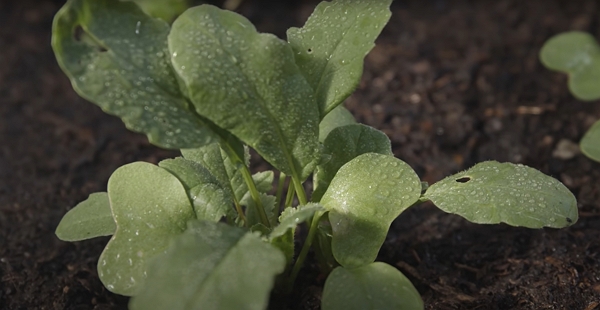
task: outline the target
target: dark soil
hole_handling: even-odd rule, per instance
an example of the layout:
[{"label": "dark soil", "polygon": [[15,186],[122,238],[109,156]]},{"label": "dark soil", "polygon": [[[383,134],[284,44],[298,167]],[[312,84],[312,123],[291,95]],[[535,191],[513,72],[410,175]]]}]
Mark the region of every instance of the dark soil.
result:
[{"label": "dark soil", "polygon": [[[358,90],[346,103],[359,120],[384,131],[391,137],[396,155],[411,165],[423,179],[431,183],[481,161],[492,159],[527,164],[561,180],[578,197],[580,221],[568,229],[531,230],[500,225],[476,225],[427,205],[405,211],[394,223],[379,259],[396,266],[412,280],[429,309],[600,309],[600,165],[576,153],[569,159],[553,156],[561,139],[577,142],[594,121],[600,118],[600,104],[575,101],[566,88],[566,76],[543,69],[536,56],[545,39],[557,32],[576,29],[588,31],[600,38],[600,5],[596,0],[400,1],[394,2],[392,19],[366,60],[364,77]],[[178,153],[150,146],[144,136],[127,131],[120,120],[102,113],[100,109],[78,97],[56,64],[50,46],[51,20],[62,1],[0,1],[0,309],[126,309],[127,298],[109,293],[98,280],[95,265],[107,238],[74,243],[60,242],[53,232],[63,214],[92,192],[105,190],[108,177],[118,166],[137,160],[155,162]],[[257,23],[259,29],[283,36],[287,27],[301,25],[316,3],[312,1],[246,0],[238,10]],[[289,305],[294,309],[317,309],[323,280],[308,266]]]}]

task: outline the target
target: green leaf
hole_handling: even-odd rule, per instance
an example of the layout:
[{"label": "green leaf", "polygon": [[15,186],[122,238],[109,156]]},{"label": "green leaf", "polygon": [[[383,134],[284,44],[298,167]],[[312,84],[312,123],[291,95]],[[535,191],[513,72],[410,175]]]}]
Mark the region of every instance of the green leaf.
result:
[{"label": "green leaf", "polygon": [[323,154],[332,156],[327,162],[318,165],[314,178],[315,189],[310,200],[319,201],[327,189],[331,181],[342,166],[356,157],[366,153],[376,153],[393,156],[390,139],[382,132],[369,126],[361,124],[352,124],[336,128],[332,131],[325,140]]},{"label": "green leaf", "polygon": [[354,117],[344,106],[340,105],[335,108],[328,114],[323,118],[319,125],[319,141],[323,143],[331,131],[336,128],[357,123]]},{"label": "green leaf", "polygon": [[582,153],[591,159],[600,162],[600,121],[596,121],[592,126],[586,133],[582,139],[580,143]]},{"label": "green leaf", "polygon": [[241,15],[208,5],[202,5],[188,10],[175,21],[168,39],[175,70],[181,77],[198,114],[203,115],[222,128],[228,131],[253,148],[267,161],[284,173],[304,179],[311,173],[318,159],[318,131],[319,113],[310,87],[294,62],[293,52],[287,43],[270,34],[259,34],[251,23]]},{"label": "green leaf", "polygon": [[106,112],[120,117],[129,129],[146,134],[151,143],[167,148],[197,147],[217,140],[217,136],[209,128],[206,122],[188,108],[188,103],[180,91],[178,82],[170,63],[167,42],[169,27],[164,21],[147,16],[133,3],[122,2],[115,0],[70,0],[56,15],[53,25],[52,45],[59,65],[69,77],[76,92],[86,99],[95,103]]},{"label": "green leaf", "polygon": [[161,160],[158,165],[162,168],[168,171],[180,180],[184,187],[189,190],[201,184],[208,184],[206,183],[218,184],[217,179],[205,167],[194,161],[179,157],[177,158]]},{"label": "green leaf", "polygon": [[375,40],[391,16],[389,8],[392,0],[338,0],[330,2],[321,2],[302,28],[290,28],[287,32],[288,40],[295,53],[296,61],[300,69],[314,90],[321,117],[322,118],[351,94],[359,83],[363,69],[363,59],[374,46]]},{"label": "green leaf", "polygon": [[89,239],[101,236],[108,236],[114,234],[116,227],[111,211],[108,196],[106,192],[92,193],[86,200],[78,204],[64,215],[59,224],[55,232],[58,238],[64,241],[77,241]]},{"label": "green leaf", "polygon": [[221,220],[223,216],[233,217],[235,216],[233,206],[233,201],[230,196],[223,188],[216,184],[207,183],[201,184],[195,187],[190,190],[190,195],[192,199],[192,204],[197,218],[217,222]]},{"label": "green leaf", "polygon": [[264,242],[254,234],[219,223],[192,221],[184,234],[176,238],[165,254],[161,255],[151,262],[148,273],[148,280],[142,291],[130,301],[130,310],[167,309],[173,310],[184,309],[237,309],[252,310],[266,309],[269,297],[276,275],[284,271],[285,263],[284,256],[279,250]]},{"label": "green leaf", "polygon": [[474,223],[491,224],[503,222],[513,226],[522,226],[530,228],[552,227],[557,228],[568,226],[576,222],[578,218],[577,203],[573,194],[559,181],[532,168],[520,164],[504,163],[493,161],[486,161],[478,164],[467,170],[448,177],[430,186],[424,196],[445,212],[457,214]]},{"label": "green leaf", "polygon": [[194,218],[194,213],[185,189],[177,178],[165,170],[152,164],[141,162],[135,162],[118,168],[112,175],[108,182],[108,195],[110,200],[112,212],[117,228],[113,236],[101,254],[98,264],[98,274],[104,285],[112,292],[123,295],[134,295],[142,285],[146,276],[146,261],[153,256],[165,250],[170,240],[184,231],[188,220]]},{"label": "green leaf", "polygon": [[[276,209],[276,197],[271,195],[260,193],[260,199],[266,213],[268,219],[272,226],[276,223],[277,216],[279,212]],[[252,226],[261,223],[260,215],[257,212],[257,207],[254,201],[250,195],[246,195],[240,203],[246,207],[246,217],[249,225]]]},{"label": "green leaf", "polygon": [[363,266],[374,261],[384,241],[391,223],[400,213],[409,207],[419,199],[421,190],[421,183],[415,172],[404,162],[391,156],[372,153],[368,153],[358,156],[346,164],[339,170],[321,201],[322,205],[329,211],[329,217],[332,227],[332,251],[337,261],[343,266],[350,268]]},{"label": "green leaf", "polygon": [[169,22],[173,21],[176,17],[185,11],[189,6],[188,0],[125,0],[135,2],[145,13],[149,15],[163,20]]},{"label": "green leaf", "polygon": [[279,225],[273,229],[269,237],[271,239],[284,235],[286,231],[290,230],[294,230],[297,226],[310,219],[316,212],[324,210],[324,208],[317,204],[310,203],[304,206],[300,206],[297,208],[290,207],[285,209],[281,214],[279,218]]},{"label": "green leaf", "polygon": [[322,305],[322,310],[336,310],[340,309],[349,310],[393,310],[420,310],[425,308],[418,292],[409,280],[398,270],[392,266],[381,262],[375,262],[356,269],[349,269],[342,267],[338,267],[328,276],[323,290]]},{"label": "green leaf", "polygon": [[600,46],[594,37],[588,33],[575,31],[560,34],[551,38],[545,43],[540,52],[540,61],[547,67],[552,70],[561,71],[569,74],[569,88],[572,94],[579,99],[584,100],[595,100],[600,98]]}]

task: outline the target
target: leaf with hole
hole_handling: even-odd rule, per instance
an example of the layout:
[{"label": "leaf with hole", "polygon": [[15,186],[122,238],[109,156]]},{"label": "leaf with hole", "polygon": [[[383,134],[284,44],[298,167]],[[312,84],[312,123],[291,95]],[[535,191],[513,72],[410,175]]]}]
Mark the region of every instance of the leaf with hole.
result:
[{"label": "leaf with hole", "polygon": [[225,11],[209,5],[202,5],[188,10],[175,21],[168,40],[174,66],[188,91],[196,111],[256,150],[266,160],[281,171],[303,180],[311,173],[318,159],[318,132],[319,114],[310,86],[295,64],[293,52],[287,43],[270,34],[260,34],[246,18],[233,12]]},{"label": "leaf with hole", "polygon": [[363,59],[374,46],[375,40],[391,16],[390,8],[391,0],[335,0],[331,2],[322,2],[318,4],[314,11],[302,28],[290,28],[287,32],[288,40],[295,53],[296,62],[314,91],[320,111],[321,119],[332,110],[352,93],[358,84],[363,70]]},{"label": "leaf with hole", "polygon": [[115,0],[71,0],[56,15],[53,25],[52,45],[59,65],[69,77],[74,88],[78,94],[99,106],[106,112],[120,117],[129,129],[146,134],[151,143],[167,148],[197,147],[217,140],[217,136],[209,129],[209,125],[191,110],[179,89],[179,84],[171,66],[167,44],[167,36],[170,29],[164,21],[147,16],[133,3],[122,2]]},{"label": "leaf with hole", "polygon": [[285,259],[282,253],[274,247],[264,242],[255,234],[222,224],[203,221],[191,221],[185,233],[175,239],[165,254],[160,255],[149,264],[148,280],[142,291],[131,300],[130,306],[132,310],[143,309],[245,309],[252,310],[266,309],[270,292],[275,280],[275,276],[284,271]]},{"label": "leaf with hole", "polygon": [[86,200],[78,204],[63,216],[56,230],[56,234],[58,238],[64,241],[79,241],[102,236],[109,236],[115,233],[116,227],[111,211],[107,193],[103,192],[91,194]]},{"label": "leaf with hole", "polygon": [[180,234],[185,230],[187,221],[195,217],[192,207],[185,188],[177,178],[164,169],[148,163],[136,162],[119,167],[111,176],[108,182],[108,191],[112,212],[117,228],[113,236],[101,254],[98,264],[98,274],[103,284],[112,292],[129,296],[134,295],[144,283],[146,275],[146,261],[153,256],[164,251],[172,238]]},{"label": "leaf with hole", "polygon": [[334,257],[344,267],[353,268],[372,263],[375,259],[384,241],[391,223],[400,213],[419,200],[421,192],[421,184],[417,175],[406,163],[392,156],[373,153],[368,153],[359,156],[342,166],[336,174],[321,201],[321,205],[329,212],[329,218],[332,228],[332,249]]},{"label": "leaf with hole", "polygon": [[448,177],[430,186],[423,196],[430,200],[443,211],[459,215],[474,223],[488,224],[503,223],[515,226],[522,226],[530,228],[552,227],[559,228],[571,225],[577,221],[578,217],[577,204],[574,195],[559,181],[532,168],[520,164],[504,163],[493,161],[480,163],[467,170]]}]

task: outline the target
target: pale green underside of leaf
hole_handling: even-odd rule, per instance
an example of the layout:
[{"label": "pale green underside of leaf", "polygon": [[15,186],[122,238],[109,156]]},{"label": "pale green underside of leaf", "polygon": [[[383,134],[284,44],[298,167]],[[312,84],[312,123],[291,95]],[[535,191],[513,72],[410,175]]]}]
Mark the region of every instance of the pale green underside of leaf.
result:
[{"label": "pale green underside of leaf", "polygon": [[310,200],[319,201],[327,189],[331,181],[342,166],[351,160],[360,155],[367,153],[376,153],[393,156],[390,139],[382,132],[369,126],[361,124],[353,124],[334,128],[325,140],[323,154],[330,156],[328,161],[318,165],[314,178],[315,189]]},{"label": "pale green underside of leaf", "polygon": [[181,94],[177,80],[171,66],[167,44],[168,24],[161,20],[152,18],[143,13],[135,4],[113,0],[70,0],[57,14],[54,20],[52,44],[58,63],[71,80],[73,87],[79,95],[99,106],[106,112],[120,117],[129,129],[146,134],[151,143],[167,148],[197,147],[218,140],[216,136],[196,114],[188,109],[188,104]]},{"label": "pale green underside of leaf", "polygon": [[296,62],[311,86],[314,90],[321,117],[322,118],[351,94],[359,83],[363,69],[363,59],[374,46],[374,42],[389,19],[391,15],[389,8],[392,0],[335,0],[331,2],[321,2],[302,28],[290,28],[287,32],[287,38],[294,51]]},{"label": "pale green underside of leaf", "polygon": [[430,186],[424,195],[443,211],[459,215],[474,223],[493,224],[502,222],[514,226],[522,226],[530,228],[552,227],[557,228],[568,226],[576,222],[578,218],[577,202],[573,194],[559,181],[532,168],[520,164],[504,163],[490,161],[480,163],[467,170],[448,177]]},{"label": "pale green underside of leaf", "polygon": [[590,34],[578,31],[572,31],[560,34],[551,38],[545,43],[540,52],[540,59],[543,64],[550,69],[567,73],[569,76],[569,88],[572,94],[579,99],[584,100],[595,100],[600,98],[600,46],[594,37]]},{"label": "pale green underside of leaf", "polygon": [[275,227],[269,236],[270,239],[276,238],[285,234],[286,231],[295,229],[299,225],[311,218],[316,212],[325,210],[324,208],[318,204],[310,203],[304,206],[300,206],[296,208],[290,207],[284,210],[281,214],[279,218],[279,225]]},{"label": "pale green underside of leaf", "polygon": [[409,280],[398,270],[392,266],[381,262],[375,262],[353,270],[338,266],[328,277],[323,290],[322,305],[323,310],[404,310],[421,310],[425,308],[418,292]]},{"label": "pale green underside of leaf", "polygon": [[287,43],[270,34],[259,34],[251,23],[241,15],[208,5],[202,5],[188,10],[175,21],[168,39],[174,67],[185,84],[196,111],[256,150],[263,158],[288,175],[295,175],[303,180],[311,173],[319,157],[318,138],[319,113],[310,87],[294,62],[293,52]]},{"label": "pale green underside of leaf", "polygon": [[285,259],[281,252],[267,243],[263,242],[257,235],[219,223],[214,223],[203,221],[192,221],[184,234],[176,238],[165,254],[159,256],[151,262],[148,273],[148,280],[142,291],[130,301],[130,309],[135,310],[158,309],[178,310],[189,309],[217,310],[224,309],[236,309],[253,310],[266,309],[270,292],[274,284],[275,276],[284,271]]},{"label": "pale green underside of leaf", "polygon": [[600,121],[596,121],[592,126],[586,133],[582,139],[580,143],[582,153],[591,159],[600,162]]},{"label": "pale green underside of leaf", "polygon": [[335,258],[341,265],[349,268],[362,266],[373,262],[380,248],[384,241],[391,223],[400,213],[412,205],[419,199],[421,191],[421,184],[418,177],[411,167],[402,161],[392,156],[372,153],[366,153],[355,158],[340,168],[320,202],[329,211],[329,218],[332,228],[332,250]]},{"label": "pale green underside of leaf", "polygon": [[111,291],[118,294],[132,296],[143,285],[146,275],[146,261],[153,256],[164,251],[172,238],[180,234],[185,230],[187,221],[195,217],[193,210],[184,187],[177,178],[164,169],[148,163],[136,162],[118,168],[109,179],[107,187],[113,216],[117,227],[115,233],[101,254],[98,264],[98,274],[104,285]]},{"label": "pale green underside of leaf", "polygon": [[336,128],[356,123],[354,116],[342,105],[335,108],[323,118],[319,125],[319,141],[323,143],[331,131]]},{"label": "pale green underside of leaf", "polygon": [[56,230],[56,234],[58,238],[64,241],[79,241],[102,236],[108,236],[114,234],[116,227],[111,211],[108,196],[106,192],[92,193],[86,200],[78,204],[64,215],[59,224]]}]

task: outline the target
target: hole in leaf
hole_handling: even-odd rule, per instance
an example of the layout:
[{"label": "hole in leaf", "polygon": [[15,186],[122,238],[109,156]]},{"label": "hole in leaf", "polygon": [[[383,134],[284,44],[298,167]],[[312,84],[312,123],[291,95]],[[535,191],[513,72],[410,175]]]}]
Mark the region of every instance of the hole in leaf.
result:
[{"label": "hole in leaf", "polygon": [[472,179],[469,177],[462,177],[458,179],[456,179],[456,182],[462,183],[466,183],[470,181]]},{"label": "hole in leaf", "polygon": [[566,220],[568,223],[572,223],[572,219],[571,219],[567,217]]},{"label": "hole in leaf", "polygon": [[81,42],[82,38],[84,34],[84,31],[82,27],[78,25],[74,30],[73,35],[74,40],[78,42]]},{"label": "hole in leaf", "polygon": [[310,54],[311,52],[312,54],[312,48],[308,48],[307,52]]}]

